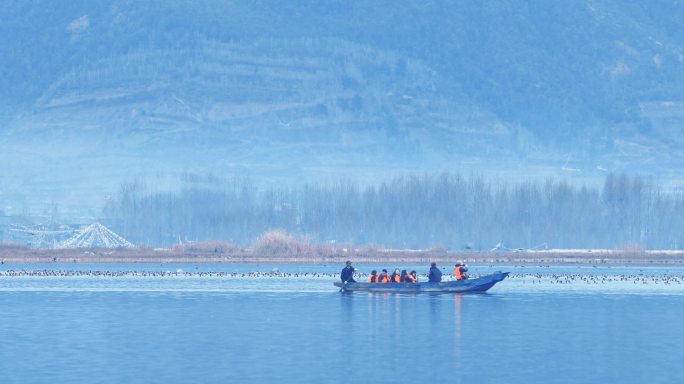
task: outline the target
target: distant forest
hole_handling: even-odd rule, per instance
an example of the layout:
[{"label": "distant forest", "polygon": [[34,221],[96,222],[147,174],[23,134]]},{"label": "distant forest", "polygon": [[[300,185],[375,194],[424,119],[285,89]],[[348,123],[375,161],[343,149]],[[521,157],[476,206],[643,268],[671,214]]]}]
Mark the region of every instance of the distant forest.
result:
[{"label": "distant forest", "polygon": [[501,249],[586,248],[618,248],[681,249],[684,243],[684,193],[663,190],[649,180],[625,175],[608,175],[602,188],[591,188],[551,179],[545,182],[497,183],[478,177],[466,177],[456,174],[399,177],[373,185],[361,187],[350,181],[341,181],[335,184],[261,188],[246,180],[228,180],[211,177],[185,176],[176,192],[150,192],[144,183],[138,181],[122,185],[120,192],[104,209],[105,222],[131,242],[153,246],[168,246],[179,242],[221,240],[249,246],[264,232],[277,229],[321,243],[350,244],[373,244],[398,248],[434,248],[483,251],[497,247]]}]

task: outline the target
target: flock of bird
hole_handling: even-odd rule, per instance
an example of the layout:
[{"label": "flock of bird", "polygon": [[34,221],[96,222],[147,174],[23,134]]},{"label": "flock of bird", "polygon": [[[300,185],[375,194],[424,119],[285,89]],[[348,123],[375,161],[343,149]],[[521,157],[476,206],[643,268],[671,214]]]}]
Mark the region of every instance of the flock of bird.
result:
[{"label": "flock of bird", "polygon": [[181,270],[171,271],[147,271],[125,270],[121,271],[99,270],[53,270],[49,269],[33,270],[8,270],[0,271],[0,277],[103,277],[107,278],[130,277],[155,278],[175,277],[212,278],[246,278],[250,279],[267,278],[338,278],[338,273],[304,272],[292,272],[294,273],[275,271],[232,272],[222,271],[185,271]]},{"label": "flock of bird", "polygon": [[508,278],[517,279],[522,279],[524,283],[528,282],[532,284],[589,284],[593,285],[617,283],[652,284],[662,284],[666,285],[675,284],[684,284],[684,275],[658,274],[646,275],[648,274],[630,274],[608,275],[584,274],[570,274],[511,274]]},{"label": "flock of bird", "polygon": [[[0,270],[0,277],[59,277],[130,278],[215,278],[238,279],[339,279],[339,273],[321,272],[285,272],[277,270],[269,271],[235,272],[219,271],[186,271],[179,269],[175,271],[147,271],[125,270],[121,271],[101,270],[53,270],[49,269],[33,270],[9,270]],[[571,273],[558,274],[526,273],[511,273],[508,278],[527,284],[589,284],[593,285],[621,283],[646,284],[660,284],[667,285],[684,283],[684,275],[664,274],[619,274],[611,275]],[[356,273],[357,281],[367,281],[368,273]],[[427,281],[427,276],[423,274],[418,276],[420,281]],[[443,281],[453,280],[451,276],[444,276]]]}]

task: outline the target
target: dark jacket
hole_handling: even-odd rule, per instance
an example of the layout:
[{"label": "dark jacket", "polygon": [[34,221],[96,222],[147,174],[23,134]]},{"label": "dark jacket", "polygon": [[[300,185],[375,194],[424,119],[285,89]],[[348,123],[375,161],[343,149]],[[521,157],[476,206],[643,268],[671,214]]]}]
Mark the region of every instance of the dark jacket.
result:
[{"label": "dark jacket", "polygon": [[353,278],[354,268],[350,266],[346,266],[346,267],[342,269],[340,276],[342,282],[356,282]]},{"label": "dark jacket", "polygon": [[429,282],[441,282],[442,274],[440,270],[435,266],[430,268],[428,276],[429,280]]}]

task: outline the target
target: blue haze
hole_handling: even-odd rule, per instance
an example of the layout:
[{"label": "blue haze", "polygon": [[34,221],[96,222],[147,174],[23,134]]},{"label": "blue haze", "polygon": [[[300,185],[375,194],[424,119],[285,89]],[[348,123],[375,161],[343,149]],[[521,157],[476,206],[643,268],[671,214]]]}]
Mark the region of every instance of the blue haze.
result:
[{"label": "blue haze", "polygon": [[[665,276],[681,281],[684,271],[680,267],[583,268],[579,267],[527,268],[513,267],[514,277],[501,283],[484,295],[443,295],[339,294],[328,277],[248,278],[184,277],[1,277],[0,284],[1,331],[0,372],[3,383],[179,383],[192,382],[215,383],[267,382],[336,383],[370,380],[381,383],[396,382],[397,377],[430,382],[479,383],[580,382],[671,383],[683,375],[681,343],[684,337],[681,284],[654,284],[654,278]],[[197,271],[271,271],[275,266],[288,273],[305,272],[336,273],[338,266],[203,265]],[[598,277],[643,276],[651,283],[644,285],[614,281],[597,285],[577,281],[569,285],[552,284],[549,275],[570,273]],[[53,265],[52,270],[173,270],[177,266],[103,265]],[[43,270],[46,266],[25,264],[23,270]],[[490,267],[471,266],[472,272],[487,273]],[[371,266],[359,267],[366,272]]]},{"label": "blue haze", "polygon": [[676,1],[634,2],[612,1],[407,1],[400,3],[385,1],[280,2],[276,1],[112,1],[32,2],[8,0],[0,5],[0,196],[1,211],[10,216],[25,213],[94,218],[122,182],[141,177],[162,188],[173,189],[180,172],[249,177],[261,183],[280,185],[351,178],[367,184],[389,175],[446,171],[484,174],[504,180],[555,177],[595,184],[608,172],[626,172],[654,176],[666,184],[678,185],[681,179],[684,58],[682,25],[683,4]]}]

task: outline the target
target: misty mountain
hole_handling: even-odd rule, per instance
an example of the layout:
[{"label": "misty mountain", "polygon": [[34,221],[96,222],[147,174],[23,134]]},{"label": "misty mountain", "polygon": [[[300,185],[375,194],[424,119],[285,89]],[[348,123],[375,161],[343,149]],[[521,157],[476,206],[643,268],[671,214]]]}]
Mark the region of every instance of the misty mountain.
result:
[{"label": "misty mountain", "polygon": [[63,214],[97,216],[108,195],[115,193],[122,182],[138,177],[152,179],[158,188],[173,188],[174,174],[190,172],[249,177],[260,182],[284,184],[351,178],[367,184],[389,175],[450,170],[488,174],[510,179],[553,176],[591,183],[610,172],[641,173],[672,181],[682,177],[678,166],[684,159],[684,137],[681,126],[684,115],[684,32],[680,29],[684,5],[674,0],[637,5],[616,1],[539,1],[445,2],[435,1],[377,2],[175,1],[76,1],[67,3],[7,1],[0,5],[0,64],[0,199],[7,214],[59,205]]}]

